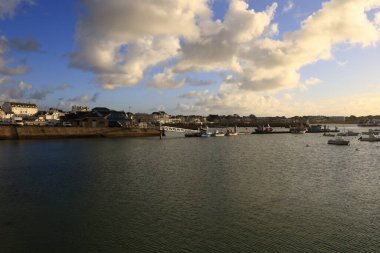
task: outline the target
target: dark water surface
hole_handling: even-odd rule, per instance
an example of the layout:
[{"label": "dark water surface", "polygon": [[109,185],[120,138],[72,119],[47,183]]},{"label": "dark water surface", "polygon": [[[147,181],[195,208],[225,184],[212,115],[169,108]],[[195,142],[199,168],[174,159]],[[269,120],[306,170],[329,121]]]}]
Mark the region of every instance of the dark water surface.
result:
[{"label": "dark water surface", "polygon": [[157,138],[115,139],[88,139],[25,141],[0,141],[0,252],[380,252],[380,143],[361,143],[353,136],[351,146],[343,147],[326,145],[328,138],[317,134],[287,135],[253,135],[202,139],[196,138],[170,137],[161,141]]}]

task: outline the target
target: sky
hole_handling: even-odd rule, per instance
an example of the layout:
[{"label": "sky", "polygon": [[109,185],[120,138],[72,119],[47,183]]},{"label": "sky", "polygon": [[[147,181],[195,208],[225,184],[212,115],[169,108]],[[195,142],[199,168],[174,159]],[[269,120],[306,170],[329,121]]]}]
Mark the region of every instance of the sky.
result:
[{"label": "sky", "polygon": [[231,114],[265,116],[293,116],[297,115],[358,116],[380,114],[380,0],[190,0],[68,0],[62,1],[40,0],[0,0],[0,103],[7,101],[35,102],[41,109],[53,107],[69,111],[72,105],[81,105],[91,107],[104,106],[112,109],[148,113],[162,109],[170,114],[185,115]]}]

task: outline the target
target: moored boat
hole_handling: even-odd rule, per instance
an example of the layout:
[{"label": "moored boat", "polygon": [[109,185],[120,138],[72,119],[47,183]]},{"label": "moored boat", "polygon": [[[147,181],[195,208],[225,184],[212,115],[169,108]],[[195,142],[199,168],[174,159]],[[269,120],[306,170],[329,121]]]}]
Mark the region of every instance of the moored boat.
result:
[{"label": "moored boat", "polygon": [[211,135],[214,137],[224,137],[225,135],[225,133],[224,132],[220,132],[217,130]]},{"label": "moored boat", "polygon": [[185,137],[211,137],[212,134],[208,132],[208,128],[204,129],[205,128],[202,128],[198,129],[198,131],[189,132],[185,133]]},{"label": "moored boat", "polygon": [[238,134],[238,133],[229,129],[228,128],[226,135],[227,136],[237,136]]},{"label": "moored boat", "polygon": [[345,140],[342,138],[340,138],[336,137],[338,138],[328,140],[328,144],[333,145],[349,145],[350,141],[349,140]]},{"label": "moored boat", "polygon": [[271,128],[269,124],[265,127],[266,126],[260,126],[260,125],[255,129],[255,133],[260,134],[270,133],[273,132],[273,128]]},{"label": "moored boat", "polygon": [[305,124],[299,123],[301,124],[294,124],[289,127],[290,129],[290,133],[297,134],[305,134],[307,129],[306,128],[304,125]]},{"label": "moored boat", "polygon": [[227,129],[226,136],[237,136],[238,134],[236,125],[233,130],[229,129]]},{"label": "moored boat", "polygon": [[338,133],[337,136],[357,136],[360,134],[352,131],[349,131],[347,132]]},{"label": "moored boat", "polygon": [[376,137],[373,131],[371,130],[370,129],[369,136],[370,137],[362,137],[362,136],[358,139],[361,141],[374,142],[376,142],[380,141],[380,137]]}]

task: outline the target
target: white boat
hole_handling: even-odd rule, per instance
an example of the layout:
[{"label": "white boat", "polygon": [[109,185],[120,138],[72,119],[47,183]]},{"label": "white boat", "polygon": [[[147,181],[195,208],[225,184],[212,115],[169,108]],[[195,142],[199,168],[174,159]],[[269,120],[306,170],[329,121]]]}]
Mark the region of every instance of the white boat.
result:
[{"label": "white boat", "polygon": [[360,134],[352,131],[349,131],[347,132],[338,133],[337,136],[357,136]]},{"label": "white boat", "polygon": [[223,137],[226,135],[222,132],[219,132],[217,129],[212,135],[214,137]]},{"label": "white boat", "polygon": [[235,125],[234,130],[227,129],[227,131],[226,136],[237,136],[238,135],[237,128]]},{"label": "white boat", "polygon": [[228,132],[227,130],[226,136],[236,136],[239,134],[236,132]]},{"label": "white boat", "polygon": [[380,134],[380,130],[378,129],[369,129],[369,131],[367,132],[362,132],[362,135],[369,135],[371,132],[375,135],[379,135]]},{"label": "white boat", "polygon": [[328,144],[333,145],[349,145],[350,140],[349,142],[349,140],[344,140],[343,138],[335,137],[337,138],[328,140]]},{"label": "white boat", "polygon": [[380,137],[376,137],[372,129],[371,131],[370,129],[369,133],[369,137],[360,137],[359,140],[361,141],[376,142],[380,141]]}]

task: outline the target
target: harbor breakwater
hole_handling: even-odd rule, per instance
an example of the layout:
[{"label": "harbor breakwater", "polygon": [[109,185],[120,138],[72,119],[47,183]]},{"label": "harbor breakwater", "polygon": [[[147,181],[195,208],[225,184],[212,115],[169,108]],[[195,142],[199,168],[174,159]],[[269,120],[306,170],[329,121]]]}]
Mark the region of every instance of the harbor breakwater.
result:
[{"label": "harbor breakwater", "polygon": [[59,127],[37,126],[0,126],[0,139],[39,139],[62,138],[75,138],[98,137],[137,137],[160,136],[160,131],[157,129],[149,128],[145,129],[139,128],[115,128],[101,127],[95,128],[73,127]]}]

